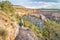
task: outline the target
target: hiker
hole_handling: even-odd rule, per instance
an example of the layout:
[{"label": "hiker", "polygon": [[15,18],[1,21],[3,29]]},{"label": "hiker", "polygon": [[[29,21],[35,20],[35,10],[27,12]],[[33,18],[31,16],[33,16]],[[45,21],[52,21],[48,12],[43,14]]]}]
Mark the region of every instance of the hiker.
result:
[{"label": "hiker", "polygon": [[20,23],[19,24],[22,29],[23,27],[23,19],[20,19]]}]

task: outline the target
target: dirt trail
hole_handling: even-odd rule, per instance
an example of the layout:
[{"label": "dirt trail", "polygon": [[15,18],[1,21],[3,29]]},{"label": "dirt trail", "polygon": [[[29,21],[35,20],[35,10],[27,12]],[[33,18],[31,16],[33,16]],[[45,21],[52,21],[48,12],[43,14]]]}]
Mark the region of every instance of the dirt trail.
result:
[{"label": "dirt trail", "polygon": [[19,30],[19,34],[17,36],[15,40],[38,40],[35,34],[34,35],[34,31],[33,33],[30,29],[27,29],[23,28],[25,29],[20,28]]}]

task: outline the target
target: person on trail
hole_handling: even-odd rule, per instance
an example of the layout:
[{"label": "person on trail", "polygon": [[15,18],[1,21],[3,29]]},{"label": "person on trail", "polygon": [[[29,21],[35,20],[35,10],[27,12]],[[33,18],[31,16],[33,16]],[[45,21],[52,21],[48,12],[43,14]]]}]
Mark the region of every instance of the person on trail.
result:
[{"label": "person on trail", "polygon": [[20,19],[20,23],[19,24],[22,29],[23,27],[23,19]]}]

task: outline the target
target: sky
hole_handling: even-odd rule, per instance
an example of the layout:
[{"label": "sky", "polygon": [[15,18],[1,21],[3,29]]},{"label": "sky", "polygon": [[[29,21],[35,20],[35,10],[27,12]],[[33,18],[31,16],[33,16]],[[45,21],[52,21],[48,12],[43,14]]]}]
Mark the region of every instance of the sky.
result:
[{"label": "sky", "polygon": [[12,4],[16,5],[20,5],[28,8],[32,8],[36,9],[43,8],[50,8],[48,9],[52,8],[51,9],[55,8],[56,9],[60,9],[60,0],[9,0]]}]

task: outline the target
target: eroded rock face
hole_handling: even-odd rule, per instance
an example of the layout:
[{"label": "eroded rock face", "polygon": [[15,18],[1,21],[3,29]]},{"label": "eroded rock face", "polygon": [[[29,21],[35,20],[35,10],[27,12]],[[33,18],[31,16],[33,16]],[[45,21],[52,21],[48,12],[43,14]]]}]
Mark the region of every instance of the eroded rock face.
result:
[{"label": "eroded rock face", "polygon": [[40,14],[40,18],[43,19],[41,20],[47,22],[48,20],[44,15]]},{"label": "eroded rock face", "polygon": [[5,14],[0,13],[0,28],[1,30],[0,31],[4,30],[3,31],[5,30],[5,35],[2,36],[4,37],[3,39],[0,33],[0,40],[4,40],[2,39],[7,40],[14,40],[17,34],[18,30],[19,29],[17,24],[11,21],[8,17],[9,16],[3,15]]},{"label": "eroded rock face", "polygon": [[34,33],[29,29],[20,29],[19,33],[16,38],[15,40],[38,40],[38,39]]},{"label": "eroded rock face", "polygon": [[24,14],[23,19],[28,21],[39,27],[41,29],[43,29],[44,23],[45,22],[41,20],[43,19],[39,19],[41,18],[34,16],[36,15],[32,15],[28,14],[30,15],[25,15]]}]

